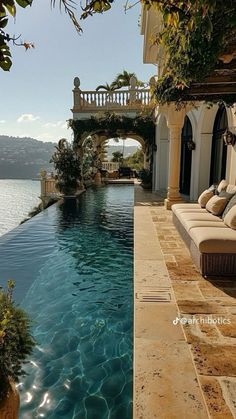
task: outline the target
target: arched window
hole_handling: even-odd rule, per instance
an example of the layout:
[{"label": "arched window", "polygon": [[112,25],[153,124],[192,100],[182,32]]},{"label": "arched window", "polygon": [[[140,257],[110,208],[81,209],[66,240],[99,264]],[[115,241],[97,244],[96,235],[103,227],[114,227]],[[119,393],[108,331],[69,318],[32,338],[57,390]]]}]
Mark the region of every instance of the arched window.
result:
[{"label": "arched window", "polygon": [[214,183],[218,183],[225,178],[226,171],[227,149],[223,142],[222,135],[228,127],[228,122],[226,108],[223,106],[218,109],[215,120],[213,130],[211,157],[210,181],[210,185]]},{"label": "arched window", "polygon": [[181,143],[181,157],[180,182],[179,186],[180,190],[180,193],[187,195],[190,195],[191,174],[192,156],[192,151],[189,147],[189,142],[192,141],[192,126],[190,121],[188,117],[186,115],[184,125],[182,130]]}]

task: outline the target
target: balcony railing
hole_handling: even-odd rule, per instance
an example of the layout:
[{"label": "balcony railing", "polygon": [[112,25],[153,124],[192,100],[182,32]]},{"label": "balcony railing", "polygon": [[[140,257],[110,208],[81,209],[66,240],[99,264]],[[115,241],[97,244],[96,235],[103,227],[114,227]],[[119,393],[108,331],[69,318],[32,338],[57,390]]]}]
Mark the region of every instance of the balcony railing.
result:
[{"label": "balcony railing", "polygon": [[151,100],[150,93],[150,89],[143,89],[139,88],[135,85],[131,86],[128,90],[123,89],[119,89],[111,92],[103,91],[83,91],[79,89],[80,82],[77,77],[74,82],[75,87],[73,91],[74,97],[74,105],[72,109],[73,113],[80,112],[114,111],[123,111],[121,110],[132,111],[141,110],[142,108],[150,105]]},{"label": "balcony railing", "polygon": [[103,170],[107,170],[109,172],[117,171],[119,168],[119,163],[117,162],[107,162],[103,161],[102,164],[102,168]]}]

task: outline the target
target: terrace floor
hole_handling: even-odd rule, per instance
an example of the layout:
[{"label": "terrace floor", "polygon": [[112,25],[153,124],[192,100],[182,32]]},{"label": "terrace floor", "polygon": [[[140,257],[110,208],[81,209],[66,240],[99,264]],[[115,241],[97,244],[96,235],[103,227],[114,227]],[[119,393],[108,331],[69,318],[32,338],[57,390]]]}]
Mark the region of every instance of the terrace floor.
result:
[{"label": "terrace floor", "polygon": [[[162,196],[154,196],[135,184],[135,207],[134,211],[135,227],[135,279],[134,283],[135,291],[134,308],[135,312],[134,363],[134,419],[148,419],[161,418],[166,419],[223,418],[236,418],[236,278],[205,279],[198,272],[193,264],[188,250],[171,221],[171,212],[164,209]],[[172,321],[178,318],[188,319],[191,323],[174,325]]]}]

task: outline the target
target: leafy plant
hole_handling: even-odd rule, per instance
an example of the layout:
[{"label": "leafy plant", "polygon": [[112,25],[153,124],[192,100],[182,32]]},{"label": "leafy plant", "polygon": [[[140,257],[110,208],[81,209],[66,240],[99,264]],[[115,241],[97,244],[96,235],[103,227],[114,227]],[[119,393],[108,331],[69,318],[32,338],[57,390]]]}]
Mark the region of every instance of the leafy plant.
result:
[{"label": "leafy plant", "polygon": [[10,70],[12,63],[11,54],[9,45],[11,41],[14,45],[25,47],[26,50],[30,48],[34,48],[34,44],[20,41],[19,40],[20,37],[11,36],[7,33],[6,33],[5,29],[8,23],[10,16],[15,18],[16,15],[17,5],[24,8],[32,4],[32,0],[1,0],[0,3],[0,68],[6,71]]},{"label": "leafy plant", "polygon": [[75,193],[81,179],[80,159],[79,157],[73,148],[67,141],[66,139],[60,139],[56,148],[56,150],[52,157],[50,162],[54,163],[56,174],[56,186],[61,193],[65,194]]},{"label": "leafy plant", "polygon": [[128,157],[125,158],[123,164],[124,165],[136,170],[139,171],[142,169],[144,162],[144,155],[142,150],[140,149],[137,150],[137,151]]},{"label": "leafy plant", "polygon": [[20,376],[24,374],[23,366],[25,363],[28,356],[32,353],[35,343],[30,331],[31,326],[31,322],[26,312],[20,308],[16,306],[13,300],[13,296],[14,282],[10,280],[8,282],[7,291],[0,289],[0,402],[2,402],[7,395],[10,389],[10,381],[18,382]]},{"label": "leafy plant", "polygon": [[152,172],[150,170],[146,169],[143,169],[138,172],[138,177],[141,181],[141,185],[150,185],[151,188],[152,180]]},{"label": "leafy plant", "polygon": [[[161,13],[163,18],[163,29],[157,34],[155,42],[163,46],[165,53],[165,58],[163,78],[158,81],[153,93],[158,103],[167,103],[172,101],[179,102],[189,100],[197,100],[194,96],[187,98],[188,88],[194,83],[203,82],[215,69],[219,59],[224,52],[227,51],[228,46],[235,34],[236,28],[236,15],[235,2],[232,0],[227,1],[221,0],[177,1],[146,1],[146,4],[157,7]],[[217,97],[217,102],[221,99],[227,100],[227,95],[221,97]],[[228,99],[232,102],[232,97]]]},{"label": "leafy plant", "polygon": [[122,163],[124,159],[123,158],[123,153],[119,151],[116,151],[112,153],[112,157],[113,156],[111,161],[114,162]]}]

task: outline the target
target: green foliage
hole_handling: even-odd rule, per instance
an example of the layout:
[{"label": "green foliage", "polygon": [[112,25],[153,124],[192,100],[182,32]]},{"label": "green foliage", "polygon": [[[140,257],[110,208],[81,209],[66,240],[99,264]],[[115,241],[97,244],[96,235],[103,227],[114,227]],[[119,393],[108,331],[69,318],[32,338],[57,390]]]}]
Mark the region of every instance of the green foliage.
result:
[{"label": "green foliage", "polygon": [[131,168],[135,170],[140,171],[143,167],[144,161],[144,157],[143,153],[141,149],[138,149],[135,153],[130,156],[125,158],[123,162],[123,165]]},{"label": "green foliage", "polygon": [[20,376],[24,374],[23,365],[35,346],[35,342],[30,333],[31,322],[26,312],[15,305],[12,297],[14,286],[14,282],[10,280],[8,283],[7,291],[0,289],[0,402],[6,397],[10,387],[10,380],[17,382]]},{"label": "green foliage", "polygon": [[158,35],[156,39],[156,43],[162,45],[166,54],[164,74],[163,78],[158,81],[156,89],[154,91],[154,95],[159,103],[184,100],[187,92],[187,88],[194,82],[201,82],[213,72],[220,56],[225,50],[236,30],[236,14],[235,1],[216,0],[182,1],[170,1],[157,2],[149,1],[145,2],[150,5],[155,3],[162,14],[163,18],[163,29]]},{"label": "green foliage", "polygon": [[138,174],[138,177],[141,181],[141,185],[143,186],[150,187],[151,189],[152,181],[152,172],[150,170],[146,169],[142,169]]},{"label": "green foliage", "polygon": [[103,134],[110,138],[124,137],[130,135],[135,134],[141,137],[147,145],[153,144],[155,136],[155,125],[152,117],[148,116],[138,115],[134,118],[130,118],[126,116],[107,112],[107,113],[80,120],[69,120],[69,126],[74,130],[74,147],[77,148],[82,146],[83,137],[87,134],[88,135],[95,133]]},{"label": "green foliage", "polygon": [[[5,71],[9,71],[12,65],[11,54],[9,44],[11,41],[16,44],[17,38],[12,37],[4,31],[7,25],[9,20],[9,16],[15,17],[16,15],[17,5],[24,8],[30,5],[33,0],[1,0],[0,3],[0,67]],[[21,43],[16,45],[22,45],[27,49],[33,46],[33,44]]]},{"label": "green foliage", "polygon": [[113,156],[111,160],[113,162],[115,162],[122,163],[124,159],[123,158],[123,153],[119,151],[116,151],[112,153],[112,157]]},{"label": "green foliage", "polygon": [[66,194],[74,193],[79,185],[79,182],[81,178],[80,159],[71,145],[64,139],[60,139],[56,148],[56,150],[53,155],[51,160],[54,164],[55,169],[56,173],[55,180],[56,178],[56,186],[61,193]]},{"label": "green foliage", "polygon": [[96,89],[96,91],[100,90],[103,89],[101,90],[105,90],[109,93],[111,93],[118,88],[118,86],[114,84],[113,83],[109,85],[107,82],[105,85],[99,85]]}]

